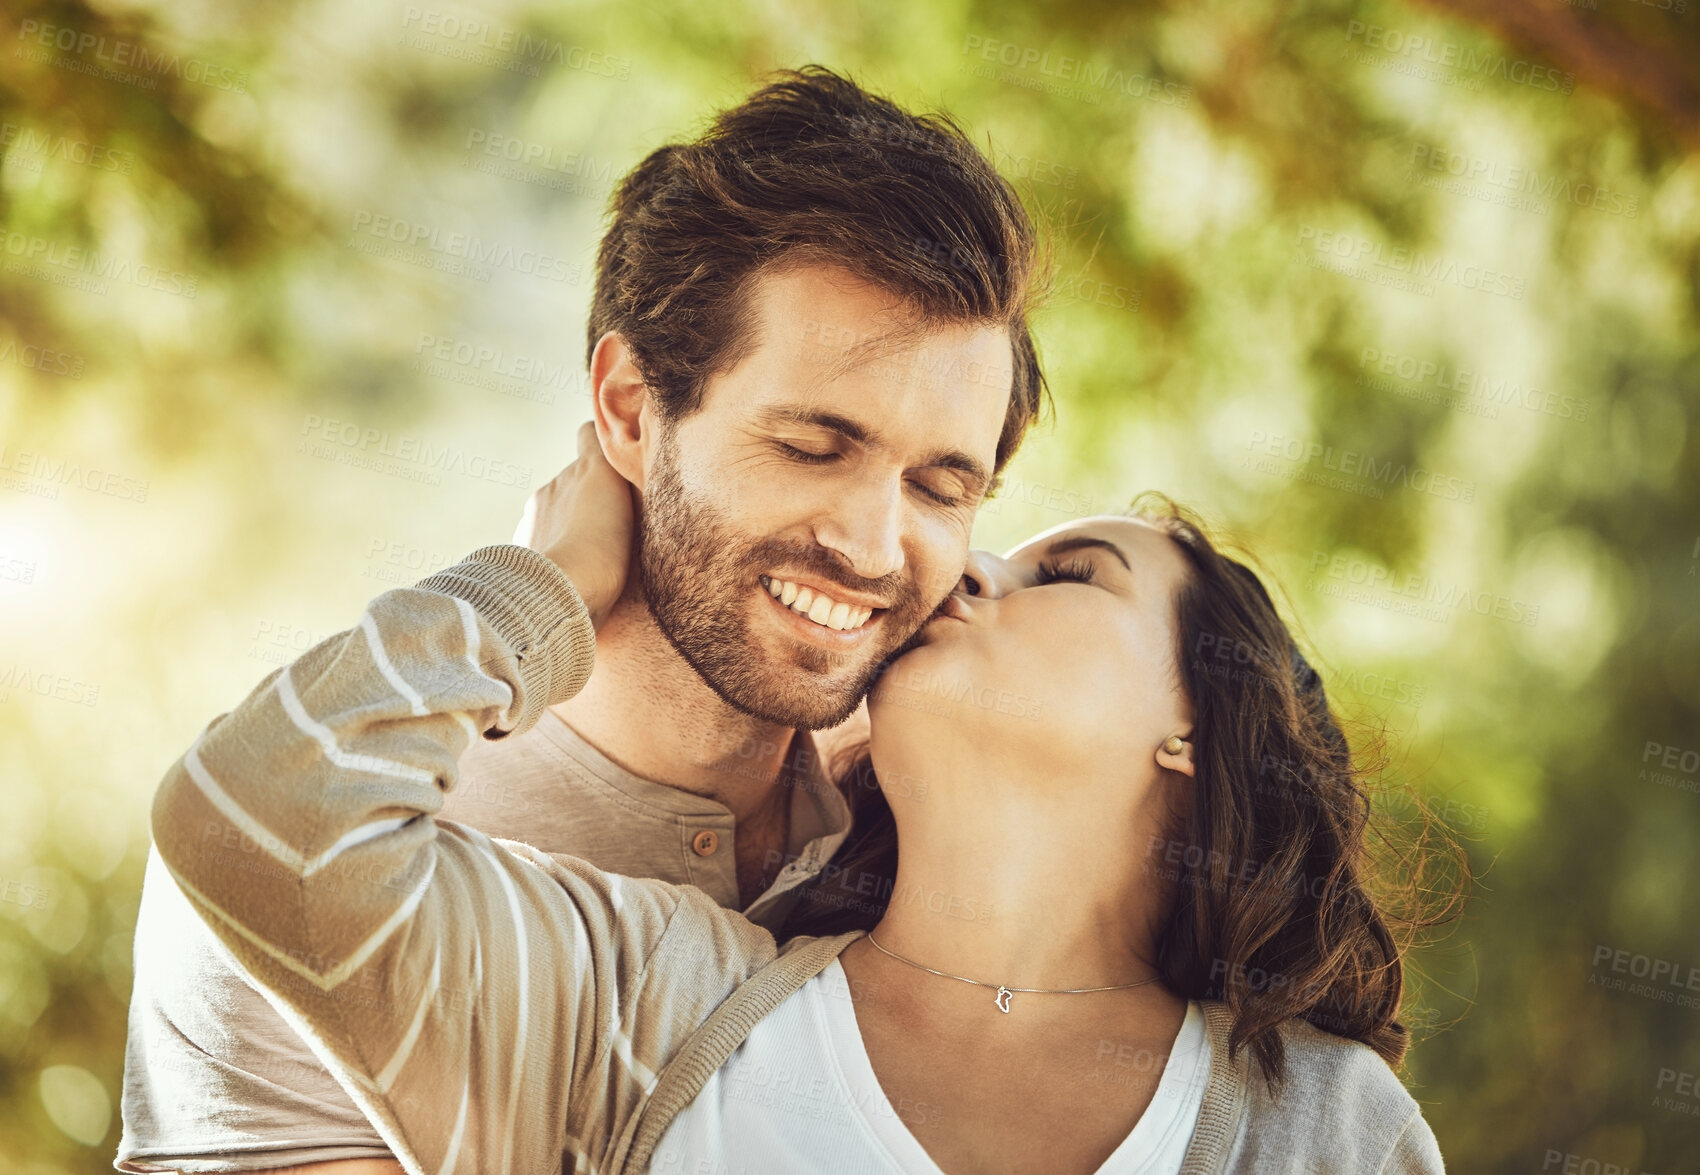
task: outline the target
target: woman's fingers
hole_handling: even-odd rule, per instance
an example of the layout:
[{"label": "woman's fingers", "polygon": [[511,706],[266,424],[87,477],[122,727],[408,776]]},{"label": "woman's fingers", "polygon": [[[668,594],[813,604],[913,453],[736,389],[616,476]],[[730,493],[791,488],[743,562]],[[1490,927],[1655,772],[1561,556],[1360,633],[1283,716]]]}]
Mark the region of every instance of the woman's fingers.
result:
[{"label": "woman's fingers", "polygon": [[593,422],[585,422],[577,432],[578,457],[548,483],[538,488],[527,502],[514,541],[545,554],[568,574],[590,611],[593,622],[600,624],[622,592],[635,528],[635,506],[632,487],[606,460]]}]

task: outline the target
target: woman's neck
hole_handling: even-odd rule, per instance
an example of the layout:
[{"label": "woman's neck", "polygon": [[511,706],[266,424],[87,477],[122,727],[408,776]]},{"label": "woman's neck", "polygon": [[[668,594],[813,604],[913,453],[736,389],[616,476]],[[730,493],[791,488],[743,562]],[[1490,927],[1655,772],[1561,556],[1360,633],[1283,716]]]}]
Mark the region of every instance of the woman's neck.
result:
[{"label": "woman's neck", "polygon": [[1054,788],[988,781],[983,774],[971,792],[929,795],[893,805],[899,823],[900,861],[886,911],[874,932],[879,944],[917,963],[955,975],[1009,987],[1078,988],[1130,983],[1154,976],[1160,878],[1147,867],[1147,846],[1157,831],[1155,821],[1127,808],[1109,811],[1082,801],[1093,795],[1117,794],[1084,787],[1062,796]]}]

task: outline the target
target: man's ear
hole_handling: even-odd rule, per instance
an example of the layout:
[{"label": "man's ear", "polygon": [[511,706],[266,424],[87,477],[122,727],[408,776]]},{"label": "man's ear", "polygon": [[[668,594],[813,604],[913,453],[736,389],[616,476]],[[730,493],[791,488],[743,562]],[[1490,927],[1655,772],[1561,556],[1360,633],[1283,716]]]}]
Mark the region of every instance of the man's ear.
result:
[{"label": "man's ear", "polygon": [[1190,736],[1181,736],[1182,739],[1179,752],[1170,752],[1160,745],[1155,755],[1155,760],[1160,767],[1180,773],[1190,778],[1196,776],[1193,757],[1193,743]]},{"label": "man's ear", "polygon": [[645,382],[624,340],[618,333],[609,331],[598,340],[591,359],[590,380],[596,431],[605,457],[615,470],[641,492],[644,487],[648,456],[656,436],[656,421]]}]

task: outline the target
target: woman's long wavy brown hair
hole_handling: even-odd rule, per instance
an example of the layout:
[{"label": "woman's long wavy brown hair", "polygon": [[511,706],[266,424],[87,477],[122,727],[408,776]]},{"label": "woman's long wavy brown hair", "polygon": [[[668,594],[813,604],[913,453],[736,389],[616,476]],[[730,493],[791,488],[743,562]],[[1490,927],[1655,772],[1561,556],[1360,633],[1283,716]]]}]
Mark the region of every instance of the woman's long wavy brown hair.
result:
[{"label": "woman's long wavy brown hair", "polygon": [[[1355,761],[1317,673],[1304,657],[1260,580],[1246,565],[1219,552],[1194,516],[1159,495],[1143,495],[1128,513],[1161,528],[1186,555],[1191,573],[1176,602],[1179,677],[1195,709],[1193,779],[1188,803],[1171,813],[1170,835],[1142,848],[1154,883],[1165,887],[1166,906],[1156,959],[1166,985],[1178,996],[1225,1001],[1233,1019],[1228,1057],[1248,1047],[1273,1093],[1285,1078],[1285,1057],[1279,1027],[1293,1017],[1369,1046],[1397,1070],[1411,1039],[1399,1016],[1404,987],[1402,957],[1419,931],[1454,919],[1471,882],[1467,855],[1418,800],[1416,826],[1399,827],[1372,812],[1371,786],[1384,764]],[[854,812],[853,831],[787,919],[783,934],[829,934],[876,926],[892,891],[898,852],[896,828],[863,742],[843,750],[833,766]]]}]

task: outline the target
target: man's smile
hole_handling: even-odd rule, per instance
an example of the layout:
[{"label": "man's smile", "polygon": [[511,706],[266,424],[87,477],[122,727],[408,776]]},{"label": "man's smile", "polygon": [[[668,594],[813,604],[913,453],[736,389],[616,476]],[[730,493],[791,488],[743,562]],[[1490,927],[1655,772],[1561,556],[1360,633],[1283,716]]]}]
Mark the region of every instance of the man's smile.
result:
[{"label": "man's smile", "polygon": [[838,649],[854,648],[879,627],[886,612],[886,608],[857,603],[845,598],[850,592],[835,594],[817,587],[766,574],[759,577],[762,590],[788,627],[811,640]]}]

